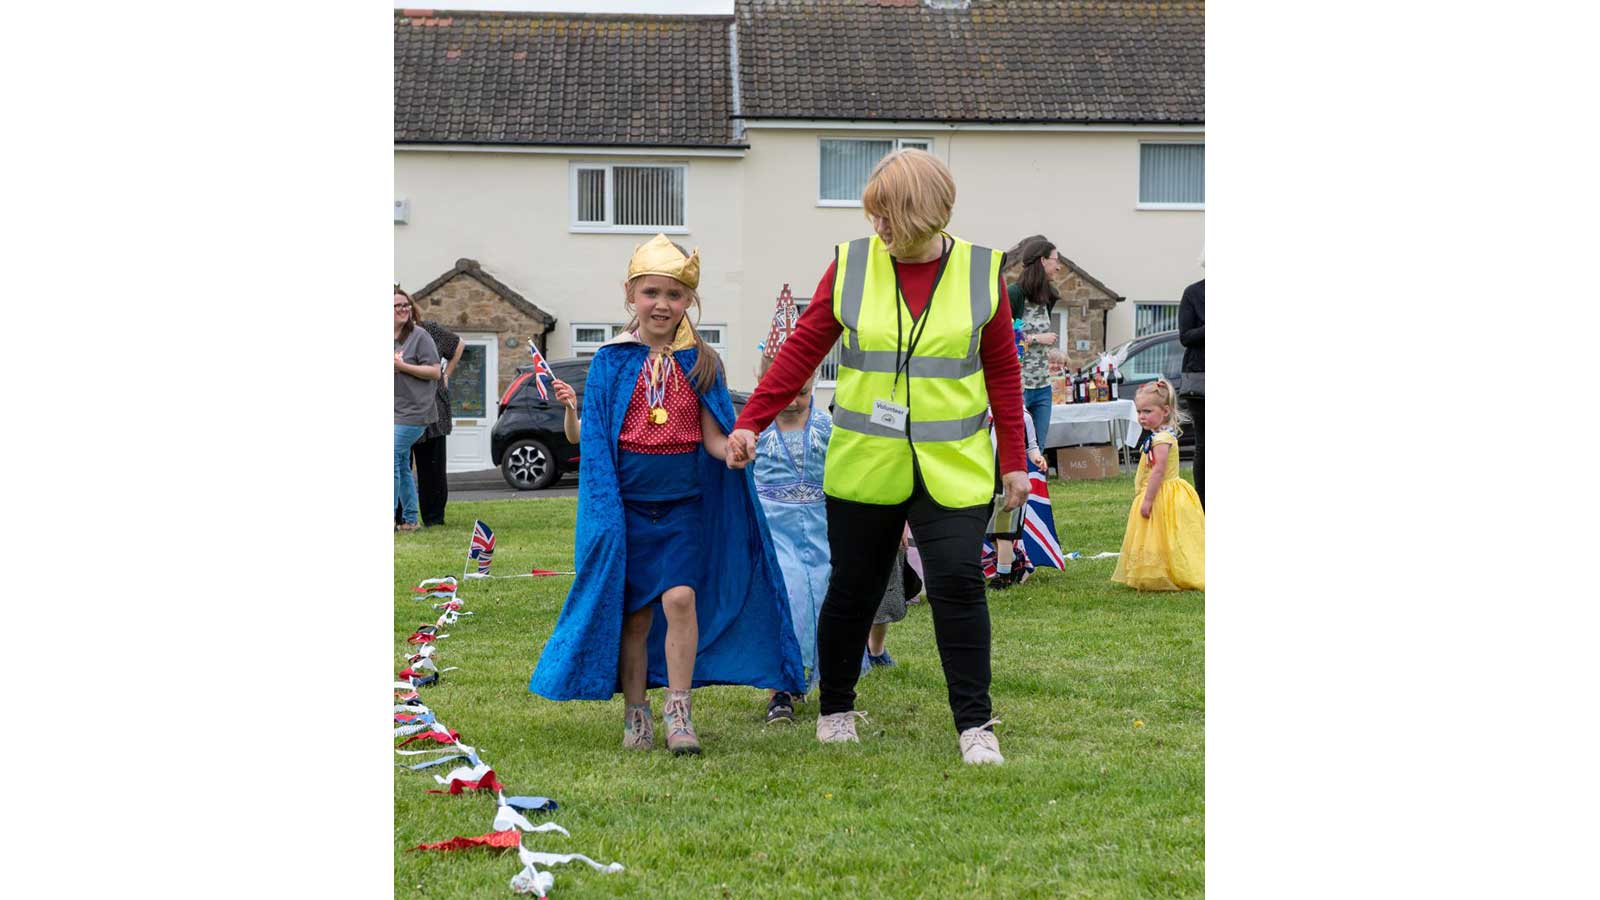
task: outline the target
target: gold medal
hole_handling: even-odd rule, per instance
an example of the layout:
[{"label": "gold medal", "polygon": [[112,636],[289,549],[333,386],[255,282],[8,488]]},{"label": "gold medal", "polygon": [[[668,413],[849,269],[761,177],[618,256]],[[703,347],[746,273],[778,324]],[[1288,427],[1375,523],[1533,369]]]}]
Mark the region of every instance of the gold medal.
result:
[{"label": "gold medal", "polygon": [[657,425],[661,425],[667,423],[669,416],[668,412],[665,408],[657,407],[650,410],[650,418],[653,423]]}]

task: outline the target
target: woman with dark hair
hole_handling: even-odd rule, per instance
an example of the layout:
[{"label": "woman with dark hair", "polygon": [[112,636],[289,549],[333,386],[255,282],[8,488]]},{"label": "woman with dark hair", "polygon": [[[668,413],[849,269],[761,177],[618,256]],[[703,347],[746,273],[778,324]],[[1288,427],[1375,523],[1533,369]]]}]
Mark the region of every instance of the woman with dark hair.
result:
[{"label": "woman with dark hair", "polygon": [[439,353],[433,339],[414,318],[415,306],[409,295],[396,284],[393,296],[394,336],[394,499],[402,508],[402,520],[395,530],[407,532],[419,529],[418,497],[411,469],[411,447],[437,418],[435,384],[442,376]]},{"label": "woman with dark hair", "polygon": [[1051,320],[1054,304],[1061,298],[1051,281],[1065,268],[1054,244],[1041,236],[1025,240],[1018,252],[1024,265],[1015,283],[1007,288],[1013,320],[1021,320],[1024,344],[1021,363],[1024,409],[1033,422],[1039,446],[1045,447],[1051,412],[1052,402],[1047,352],[1059,341]]}]

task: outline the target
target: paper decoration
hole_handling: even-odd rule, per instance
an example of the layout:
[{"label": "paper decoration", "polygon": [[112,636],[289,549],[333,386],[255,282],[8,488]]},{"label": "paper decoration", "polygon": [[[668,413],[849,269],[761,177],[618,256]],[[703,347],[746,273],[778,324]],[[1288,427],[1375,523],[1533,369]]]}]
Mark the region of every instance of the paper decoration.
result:
[{"label": "paper decoration", "polygon": [[498,831],[472,837],[458,836],[449,840],[432,843],[419,844],[412,850],[437,850],[448,851],[470,849],[474,847],[485,847],[507,849],[520,846],[520,833],[513,829],[508,831]]},{"label": "paper decoration", "polygon": [[533,825],[523,816],[509,806],[502,805],[498,807],[493,826],[496,831],[511,828],[516,828],[529,833],[554,831],[570,838],[570,832],[554,822],[544,822],[537,826]]},{"label": "paper decoration", "polygon": [[555,854],[530,851],[522,847],[519,840],[518,849],[519,859],[527,866],[541,865],[548,866],[578,861],[586,863],[596,870],[607,874],[623,872],[625,868],[619,863],[601,864],[582,854]]},{"label": "paper decoration", "polygon": [[459,736],[453,729],[444,729],[442,734],[438,729],[443,729],[441,725],[435,723],[429,726],[430,730],[415,734],[397,746],[403,747],[420,740],[429,740],[443,744],[455,744]]},{"label": "paper decoration", "polygon": [[500,805],[507,806],[519,811],[554,811],[558,809],[558,805],[554,800],[544,797],[536,797],[518,796],[506,797],[502,795],[498,798]]},{"label": "paper decoration", "polygon": [[[429,793],[445,793],[456,795],[469,791],[479,791],[486,790],[501,791],[503,787],[493,770],[485,766],[475,766],[474,770],[482,769],[482,777],[472,778],[462,778],[452,777],[446,782],[438,776],[433,777],[442,783],[448,783],[448,789],[443,791],[430,789]],[[452,771],[452,775],[463,770]]]},{"label": "paper decoration", "polygon": [[534,894],[542,898],[547,896],[548,892],[554,885],[554,877],[552,873],[539,871],[531,866],[525,866],[523,870],[511,879],[510,886],[514,893]]}]

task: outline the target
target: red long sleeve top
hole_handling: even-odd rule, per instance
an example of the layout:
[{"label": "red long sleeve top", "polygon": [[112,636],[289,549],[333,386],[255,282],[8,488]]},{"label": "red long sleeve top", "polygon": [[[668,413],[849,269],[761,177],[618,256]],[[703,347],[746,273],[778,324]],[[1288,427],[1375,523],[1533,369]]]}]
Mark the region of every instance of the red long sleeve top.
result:
[{"label": "red long sleeve top", "polygon": [[[760,433],[793,398],[840,338],[843,330],[830,311],[836,264],[830,263],[790,337],[746,404],[734,427]],[[980,337],[980,350],[986,387],[994,416],[1001,472],[1026,471],[1021,376],[1004,278],[997,275],[999,306]],[[929,304],[939,264],[937,259],[922,263],[894,262],[909,312],[915,320]]]}]

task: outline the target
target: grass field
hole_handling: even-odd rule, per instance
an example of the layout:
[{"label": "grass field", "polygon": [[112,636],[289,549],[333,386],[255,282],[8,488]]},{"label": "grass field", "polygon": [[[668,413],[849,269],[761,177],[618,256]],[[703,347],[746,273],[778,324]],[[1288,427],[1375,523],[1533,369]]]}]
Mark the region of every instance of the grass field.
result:
[{"label": "grass field", "polygon": [[[552,703],[527,692],[528,678],[562,604],[570,578],[508,579],[466,584],[467,616],[439,643],[438,664],[463,667],[422,692],[425,701],[493,766],[509,793],[551,796],[562,808],[551,817],[573,833],[528,835],[529,849],[581,853],[628,869],[608,876],[580,864],[557,867],[553,897],[743,898],[1164,897],[1204,893],[1204,599],[1199,593],[1142,594],[1109,582],[1115,560],[1069,562],[1066,572],[1045,569],[1020,588],[992,595],[994,703],[1005,766],[962,766],[925,603],[889,631],[888,648],[899,665],[871,672],[858,686],[862,744],[821,746],[815,741],[816,695],[798,708],[794,727],[764,725],[764,696],[754,689],[719,687],[695,691],[694,717],[706,755],[688,758],[621,752],[622,701]],[[422,579],[460,573],[473,518],[483,518],[497,533],[496,572],[571,568],[575,500],[529,498],[449,505],[447,526],[395,537],[395,644],[398,664],[408,633],[436,615],[409,590]],[[431,773],[395,769],[395,896],[434,898],[510,896],[508,881],[520,868],[513,851],[410,852],[417,843],[489,832],[495,805],[488,795],[430,795]],[[1050,483],[1064,550],[1117,551],[1132,491],[1131,476],[1098,482]],[[660,743],[661,695],[652,691]]]}]

